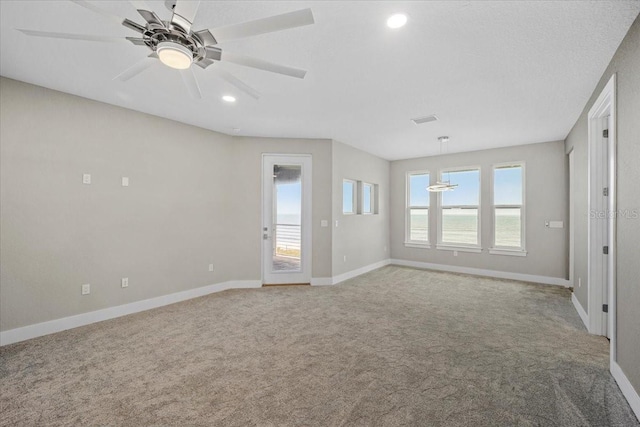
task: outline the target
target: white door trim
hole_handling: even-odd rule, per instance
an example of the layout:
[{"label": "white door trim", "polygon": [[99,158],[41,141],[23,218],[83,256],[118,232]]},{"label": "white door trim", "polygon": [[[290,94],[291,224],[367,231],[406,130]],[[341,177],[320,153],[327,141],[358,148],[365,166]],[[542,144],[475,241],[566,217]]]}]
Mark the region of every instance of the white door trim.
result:
[{"label": "white door trim", "polygon": [[569,172],[569,237],[570,241],[569,248],[569,283],[575,288],[574,278],[575,260],[575,201],[574,197],[575,185],[575,152],[573,148],[568,154]]},{"label": "white door trim", "polygon": [[[610,339],[610,350],[611,362],[616,360],[615,348],[616,336],[616,261],[616,187],[616,102],[615,98],[616,78],[615,73],[602,91],[590,110],[588,116],[588,204],[589,208],[588,217],[588,269],[589,273],[588,288],[588,298],[589,332],[600,335],[607,335],[605,328],[605,315],[602,311],[603,295],[606,290],[608,297],[608,319]],[[603,160],[597,157],[598,144],[602,144],[602,125],[603,119],[609,116],[607,145],[604,152],[608,159],[608,171],[607,176],[598,176],[597,162]],[[602,257],[602,249],[596,235],[598,223],[595,217],[599,215],[605,215],[608,234],[608,241],[603,243],[609,247],[609,256]],[[609,192],[605,202],[605,212],[596,212],[596,200],[602,190],[598,182],[605,182]],[[594,279],[606,264],[608,272],[606,279],[608,290],[602,289],[602,283]]]},{"label": "white door trim", "polygon": [[[270,256],[270,252],[266,247],[268,240],[262,240],[261,261],[261,275],[262,283],[276,284],[281,283],[310,283],[312,278],[312,154],[296,154],[262,153],[262,167],[261,204],[262,208],[261,217],[261,238],[264,233],[264,228],[268,227],[267,233],[273,237],[271,226],[264,223],[265,219],[265,212],[268,194],[266,188],[267,183],[266,178],[266,168],[267,162],[273,162],[281,164],[291,164],[302,165],[302,205],[301,228],[301,272],[287,273],[283,272],[276,275],[266,271],[266,258]],[[273,171],[268,171],[270,177]]]}]

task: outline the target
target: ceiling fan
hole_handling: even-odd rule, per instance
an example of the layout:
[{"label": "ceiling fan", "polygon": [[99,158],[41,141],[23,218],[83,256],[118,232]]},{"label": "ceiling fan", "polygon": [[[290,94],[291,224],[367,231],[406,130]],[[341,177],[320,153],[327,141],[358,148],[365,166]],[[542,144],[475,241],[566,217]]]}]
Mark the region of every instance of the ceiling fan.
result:
[{"label": "ceiling fan", "polygon": [[[298,78],[305,78],[306,71],[248,56],[230,53],[219,48],[217,43],[313,24],[314,20],[311,8],[213,29],[193,30],[192,26],[200,1],[172,0],[165,1],[166,6],[173,12],[170,21],[164,21],[148,7],[145,1],[129,1],[147,23],[142,25],[129,19],[120,17],[85,0],[70,0],[74,3],[139,33],[138,37],[106,37],[102,36],[46,32],[23,29],[19,29],[22,33],[31,36],[102,42],[113,42],[128,41],[136,45],[147,46],[152,53],[114,78],[125,82],[159,61],[172,68],[180,70],[183,82],[191,96],[198,99],[202,97],[192,66],[196,65],[205,69],[219,61],[228,62]],[[220,67],[214,67],[216,75],[257,100],[260,96],[259,92]]]}]

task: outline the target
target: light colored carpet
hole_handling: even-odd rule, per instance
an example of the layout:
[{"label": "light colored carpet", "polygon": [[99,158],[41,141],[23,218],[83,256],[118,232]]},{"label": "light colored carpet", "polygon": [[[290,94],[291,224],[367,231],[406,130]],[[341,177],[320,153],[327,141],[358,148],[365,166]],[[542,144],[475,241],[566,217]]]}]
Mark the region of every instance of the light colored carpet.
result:
[{"label": "light colored carpet", "polygon": [[220,426],[348,425],[497,426],[634,426],[640,425],[608,372],[608,340],[587,334],[572,306],[568,289],[389,266],[333,287],[284,287],[229,291],[8,346],[0,349],[1,425]]}]

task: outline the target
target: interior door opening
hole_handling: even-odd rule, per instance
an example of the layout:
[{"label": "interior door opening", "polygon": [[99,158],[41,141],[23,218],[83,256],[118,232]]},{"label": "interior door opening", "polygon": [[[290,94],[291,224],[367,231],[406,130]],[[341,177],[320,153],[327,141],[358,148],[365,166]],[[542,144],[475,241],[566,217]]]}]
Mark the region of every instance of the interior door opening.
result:
[{"label": "interior door opening", "polygon": [[616,176],[615,73],[609,81],[591,108],[588,115],[588,221],[588,293],[588,308],[589,332],[610,338],[610,357],[612,362],[616,360],[616,236]]}]

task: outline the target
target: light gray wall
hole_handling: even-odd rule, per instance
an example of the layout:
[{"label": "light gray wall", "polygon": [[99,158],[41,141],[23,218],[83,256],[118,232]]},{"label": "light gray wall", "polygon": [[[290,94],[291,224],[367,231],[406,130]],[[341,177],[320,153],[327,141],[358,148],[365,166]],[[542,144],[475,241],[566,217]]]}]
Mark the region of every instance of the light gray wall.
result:
[{"label": "light gray wall", "polygon": [[[229,208],[233,193],[228,190],[228,178],[233,169],[231,138],[217,133],[3,78],[0,82],[0,166],[0,255],[0,320],[2,331],[233,279],[236,272],[226,262],[229,243],[233,241],[233,216]],[[82,283],[91,283],[91,295],[81,296],[80,291]],[[82,185],[82,173],[92,174],[92,185]],[[130,177],[130,187],[121,187],[121,176]],[[119,285],[122,277],[129,277],[129,287],[124,289]],[[215,263],[215,271],[210,273],[207,266]]]},{"label": "light gray wall", "polygon": [[[339,275],[389,258],[389,178],[390,162],[339,142],[333,141],[333,252],[333,275]],[[371,215],[344,215],[342,207],[343,190],[342,186],[344,178],[378,185],[378,213]],[[337,219],[338,227],[334,224]]]},{"label": "light gray wall", "polygon": [[[0,107],[1,125],[0,142],[0,330],[6,330],[230,280],[259,280],[261,276],[261,181],[262,153],[308,153],[313,155],[313,277],[331,277],[331,227],[320,228],[320,219],[332,220],[332,140],[301,140],[233,137],[4,78],[0,79]],[[82,283],[91,283],[91,295],[81,297],[80,288]],[[82,185],[82,173],[92,174],[92,185]],[[130,177],[130,187],[121,187],[121,176]],[[129,277],[129,288],[122,289],[120,278]],[[214,263],[214,272],[208,272],[208,263]]]},{"label": "light gray wall", "polygon": [[[567,275],[568,232],[566,227],[568,217],[566,160],[562,141],[512,147],[396,161],[391,163],[391,257],[397,259],[535,275],[565,279]],[[459,252],[455,258],[452,251],[435,249],[437,222],[436,209],[431,210],[429,221],[431,249],[412,248],[404,246],[405,232],[406,174],[412,171],[429,170],[431,183],[435,184],[440,169],[466,166],[481,166],[481,235],[482,253]],[[525,230],[527,257],[495,255],[489,254],[487,249],[491,246],[492,215],[490,201],[492,164],[519,161],[525,161],[526,211]],[[566,224],[564,229],[545,228],[545,220],[561,220]],[[430,200],[430,207],[435,209],[437,196],[434,192]]]},{"label": "light gray wall", "polygon": [[[584,309],[588,311],[587,280],[587,221],[589,213],[587,198],[588,125],[587,120],[588,112],[606,84],[615,72],[617,76],[616,104],[617,124],[617,211],[638,211],[640,206],[640,15],[634,23],[612,59],[580,116],[565,141],[567,153],[573,149],[575,158],[575,191],[574,195],[576,219],[575,224],[575,278],[582,277],[583,287],[573,289]],[[616,237],[617,269],[617,361],[636,390],[640,392],[640,297],[640,264],[638,260],[640,253],[640,217],[618,216]]]}]

